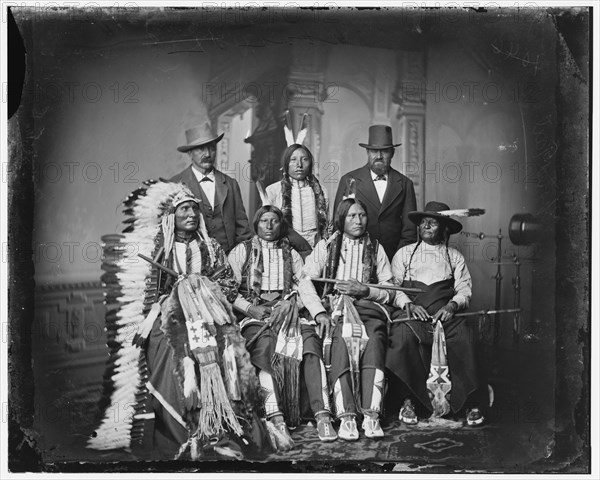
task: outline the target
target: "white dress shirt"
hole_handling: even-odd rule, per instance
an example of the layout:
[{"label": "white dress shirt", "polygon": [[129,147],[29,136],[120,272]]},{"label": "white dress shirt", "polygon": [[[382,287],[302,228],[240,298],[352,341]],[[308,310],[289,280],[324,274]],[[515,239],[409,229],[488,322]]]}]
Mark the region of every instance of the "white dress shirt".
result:
[{"label": "white dress shirt", "polygon": [[375,180],[378,175],[371,170],[370,171],[371,177],[374,183],[375,188],[377,192],[380,202],[381,204],[383,201],[388,182],[389,175],[387,174],[383,176],[385,176],[385,180]]},{"label": "white dress shirt", "polygon": [[[208,200],[212,208],[214,208],[215,200],[215,175],[213,170],[206,175],[199,171],[196,167],[192,165],[192,170],[200,186]],[[202,181],[206,176],[210,181]]]}]

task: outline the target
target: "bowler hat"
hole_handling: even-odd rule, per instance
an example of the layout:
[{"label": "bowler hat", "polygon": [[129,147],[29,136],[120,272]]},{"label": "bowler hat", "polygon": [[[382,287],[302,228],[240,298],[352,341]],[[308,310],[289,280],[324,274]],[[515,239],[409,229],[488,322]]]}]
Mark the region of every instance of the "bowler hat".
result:
[{"label": "bowler hat", "polygon": [[216,135],[212,129],[210,123],[207,121],[201,124],[193,126],[185,131],[186,140],[187,144],[177,148],[178,151],[182,152],[186,152],[193,149],[212,142],[218,143],[223,138],[224,134]]},{"label": "bowler hat", "polygon": [[381,150],[390,148],[394,148],[402,144],[393,144],[392,135],[392,130],[390,126],[384,125],[373,125],[369,127],[369,138],[367,144],[359,143],[360,146],[368,149]]},{"label": "bowler hat", "polygon": [[[462,224],[448,216],[452,212],[447,204],[435,201],[431,201],[426,204],[424,211],[413,211],[408,213],[409,219],[417,226],[424,217],[428,217],[433,218],[449,227],[450,234],[454,234],[459,233],[462,229]],[[448,214],[443,213],[448,211]]]}]

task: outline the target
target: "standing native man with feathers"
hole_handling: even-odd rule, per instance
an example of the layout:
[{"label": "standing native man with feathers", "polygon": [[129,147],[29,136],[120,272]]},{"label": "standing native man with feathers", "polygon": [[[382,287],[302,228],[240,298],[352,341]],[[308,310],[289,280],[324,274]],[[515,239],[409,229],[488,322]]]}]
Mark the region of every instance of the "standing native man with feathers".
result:
[{"label": "standing native man with feathers", "polygon": [[[269,204],[276,206],[282,211],[289,227],[306,241],[310,247],[303,256],[303,250],[297,249],[304,259],[319,240],[328,238],[331,230],[329,211],[329,200],[327,192],[321,185],[315,174],[314,158],[310,150],[303,144],[307,132],[306,113],[303,117],[300,131],[294,140],[290,120],[286,119],[285,133],[288,146],[282,154],[282,180],[270,185],[265,189]],[[294,237],[290,236],[292,242]]]}]

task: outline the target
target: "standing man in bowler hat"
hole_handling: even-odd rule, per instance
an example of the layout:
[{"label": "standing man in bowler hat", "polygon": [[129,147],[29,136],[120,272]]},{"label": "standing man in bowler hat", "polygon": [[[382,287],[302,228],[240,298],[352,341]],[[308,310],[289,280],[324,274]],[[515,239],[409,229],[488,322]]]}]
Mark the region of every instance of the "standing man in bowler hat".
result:
[{"label": "standing man in bowler hat", "polygon": [[235,245],[251,237],[248,219],[242,200],[239,186],[236,180],[214,168],[216,157],[216,146],[225,134],[215,135],[208,121],[185,130],[187,144],[176,148],[181,152],[187,152],[192,162],[190,166],[169,180],[173,182],[182,182],[188,186],[197,199],[201,200],[201,208],[209,235],[217,240],[227,254]]},{"label": "standing man in bowler hat", "polygon": [[408,212],[416,211],[416,198],[413,183],[410,179],[391,167],[391,161],[395,152],[395,147],[402,144],[393,144],[391,127],[384,125],[371,125],[369,129],[368,144],[358,143],[367,150],[367,164],[344,175],[341,179],[335,199],[334,212],[343,198],[352,194],[367,206],[367,216],[369,220],[367,231],[372,239],[377,239],[384,248],[390,262],[398,249],[406,245],[416,242],[416,227],[408,217]]}]

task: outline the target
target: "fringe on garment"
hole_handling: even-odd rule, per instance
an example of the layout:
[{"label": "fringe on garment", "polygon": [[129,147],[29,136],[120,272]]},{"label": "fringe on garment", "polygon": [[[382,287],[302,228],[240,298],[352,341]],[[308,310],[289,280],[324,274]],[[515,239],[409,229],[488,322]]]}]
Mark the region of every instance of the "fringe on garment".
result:
[{"label": "fringe on garment", "polygon": [[271,359],[271,366],[273,370],[273,375],[279,388],[284,418],[287,425],[293,427],[299,425],[300,421],[299,394],[299,383],[300,361],[296,358],[291,357],[275,352]]},{"label": "fringe on garment", "polygon": [[236,365],[236,374],[241,396],[240,401],[235,401],[234,397],[230,397],[232,401],[234,410],[237,416],[244,419],[249,419],[253,417],[258,405],[261,404],[260,395],[260,389],[255,367],[251,362],[251,358],[245,346],[246,339],[241,335],[239,327],[236,325],[229,324],[217,328],[218,332],[217,339],[219,349],[224,351],[228,344],[230,349],[234,354]]},{"label": "fringe on garment", "polygon": [[201,407],[198,420],[198,432],[201,437],[206,436],[218,435],[226,430],[224,426],[226,424],[237,436],[242,436],[243,430],[230,404],[221,374],[220,368],[216,362],[217,358],[217,354],[216,349],[206,348],[199,351],[193,351],[199,363],[200,379],[200,403]]},{"label": "fringe on garment", "polygon": [[366,333],[365,327],[350,297],[343,295],[342,300],[343,316],[342,337],[346,345],[348,352],[353,396],[357,406],[361,406],[361,383],[360,379],[361,375],[360,368],[361,358],[369,339]]},{"label": "fringe on garment", "polygon": [[[299,396],[299,382],[300,364],[302,360],[303,350],[302,336],[298,319],[298,311],[295,295],[291,299],[282,301],[283,308],[281,313],[286,312],[279,330],[275,351],[271,359],[271,364],[274,378],[278,387],[281,406],[287,426],[296,426],[300,423]],[[289,306],[285,306],[289,301]]]},{"label": "fringe on garment", "polygon": [[[198,375],[196,375],[197,402],[188,401],[194,398],[190,393],[193,389],[189,387],[194,370],[188,367],[186,376],[186,366],[189,356],[188,337],[185,316],[178,293],[179,288],[175,288],[167,300],[163,304],[163,331],[171,348],[176,362],[175,373],[183,391],[189,394],[189,400],[184,403],[184,411],[182,415],[188,425],[188,429],[192,434],[197,433],[202,440],[220,430],[214,428],[215,422],[223,421],[221,431],[229,425],[233,425],[232,432],[239,434],[243,432],[237,417],[244,419],[251,419],[258,395],[258,381],[248,353],[243,345],[245,341],[239,331],[239,327],[233,324],[215,325],[217,347],[199,349],[193,352]],[[228,343],[233,352],[241,399],[237,402],[234,397],[228,397],[224,379],[227,374],[226,369],[221,370],[217,358],[223,358]],[[198,408],[188,406],[196,403]],[[215,393],[209,392],[215,386]],[[252,427],[248,421],[248,430]],[[206,368],[210,363],[214,366]]]}]

